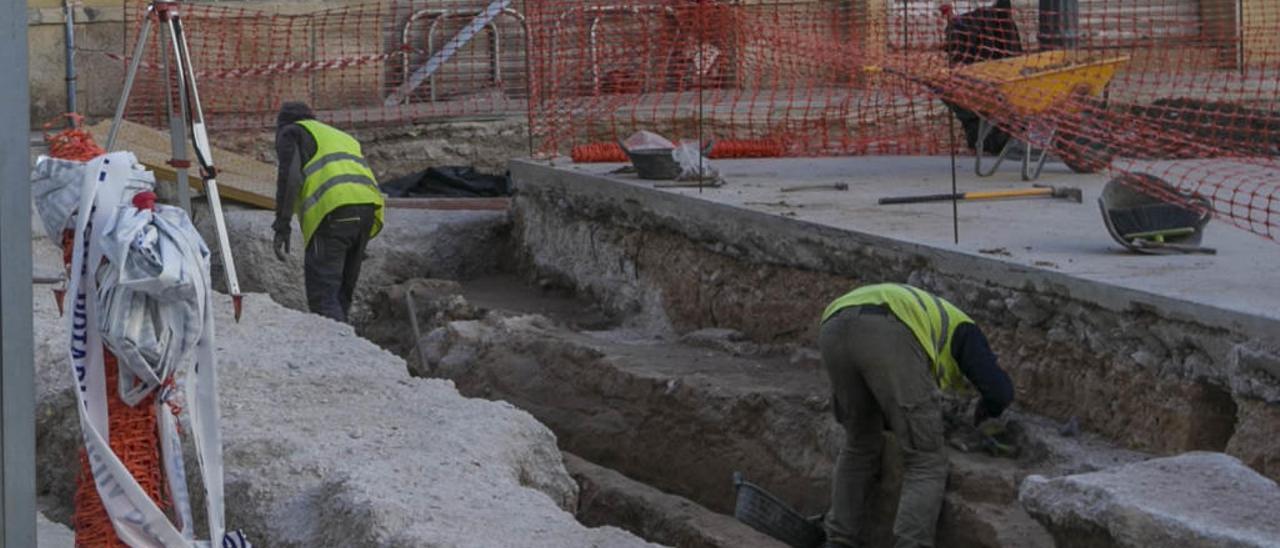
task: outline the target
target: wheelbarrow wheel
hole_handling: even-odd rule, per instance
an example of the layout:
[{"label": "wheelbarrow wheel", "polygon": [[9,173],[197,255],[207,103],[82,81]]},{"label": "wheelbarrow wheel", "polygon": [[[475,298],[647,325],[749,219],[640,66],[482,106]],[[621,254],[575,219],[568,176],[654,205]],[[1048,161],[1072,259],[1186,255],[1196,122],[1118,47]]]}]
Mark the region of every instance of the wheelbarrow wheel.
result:
[{"label": "wheelbarrow wheel", "polygon": [[1075,138],[1078,144],[1074,145],[1083,152],[1063,152],[1062,161],[1074,172],[1080,174],[1092,174],[1105,170],[1110,163],[1111,157],[1105,146],[1094,142],[1088,142],[1080,143],[1081,139]]},{"label": "wheelbarrow wheel", "polygon": [[1080,111],[1077,115],[1063,121],[1055,137],[1055,148],[1059,153],[1063,162],[1075,173],[1088,174],[1100,172],[1110,165],[1113,155],[1108,145],[1095,137],[1102,132],[1097,120],[1102,114],[1101,105],[1091,105]]}]

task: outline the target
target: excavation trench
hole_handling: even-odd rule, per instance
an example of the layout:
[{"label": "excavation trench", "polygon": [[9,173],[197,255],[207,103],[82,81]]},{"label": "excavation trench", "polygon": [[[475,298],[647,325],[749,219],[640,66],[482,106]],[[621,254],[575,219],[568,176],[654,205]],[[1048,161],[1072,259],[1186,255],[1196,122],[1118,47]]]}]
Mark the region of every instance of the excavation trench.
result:
[{"label": "excavation trench", "polygon": [[[1018,458],[996,458],[980,452],[950,451],[952,468],[938,536],[940,546],[1052,546],[1050,535],[1018,502],[1019,485],[1032,473],[1052,477],[1112,467],[1157,455],[1197,449],[1227,451],[1264,474],[1274,475],[1272,426],[1280,423],[1273,382],[1225,376],[1268,370],[1276,356],[1244,333],[1174,318],[1151,306],[1117,312],[1064,294],[1060,287],[1028,283],[1016,288],[965,275],[966,268],[943,268],[938,258],[911,248],[886,250],[824,229],[778,225],[777,219],[737,218],[721,209],[688,208],[675,199],[613,187],[581,175],[534,173],[516,163],[517,196],[512,212],[401,211],[371,247],[353,317],[359,334],[405,359],[413,376],[450,379],[465,396],[508,401],[551,428],[579,489],[577,518],[587,525],[616,525],[654,542],[683,546],[767,546],[772,541],[732,520],[735,471],[812,515],[826,509],[832,463],[844,436],[831,416],[829,388],[814,348],[815,312],[847,288],[874,280],[908,281],[940,291],[979,319],[1018,386],[1020,404],[1010,413],[1009,429],[1020,450]],[[233,212],[233,247],[250,251],[243,284],[293,308],[303,308],[300,259],[280,264],[271,256],[268,213]],[[900,472],[886,457],[867,540],[876,546],[887,543]],[[954,400],[949,411],[949,438],[958,448],[965,440],[966,401]],[[1224,368],[1230,358],[1250,367]],[[897,451],[890,435],[886,454]]]},{"label": "excavation trench", "polygon": [[[942,546],[1051,546],[1050,533],[1028,515],[1018,500],[1019,487],[1030,474],[1059,477],[1190,450],[1225,451],[1270,475],[1271,440],[1257,437],[1258,424],[1272,424],[1271,381],[1241,382],[1246,371],[1220,365],[1246,349],[1261,364],[1275,357],[1249,332],[1189,321],[1152,305],[1117,311],[1070,295],[1059,286],[1028,283],[1013,287],[943,267],[939,259],[910,248],[879,247],[824,230],[728,213],[721,206],[689,207],[690,201],[567,171],[535,171],[516,166],[517,196],[502,274],[460,283],[415,279],[379,290],[361,333],[405,357],[414,375],[452,379],[466,395],[510,401],[553,429],[562,450],[649,487],[723,515],[733,512],[732,474],[737,471],[810,514],[826,509],[832,462],[844,435],[831,417],[829,388],[813,347],[815,311],[848,288],[875,280],[900,280],[937,289],[980,320],[1017,384],[1020,401],[1008,421],[1020,455],[1012,459],[956,450],[938,539]],[[628,504],[582,509],[581,519],[615,523],[658,542],[690,545],[635,515],[660,513],[652,498],[631,494]],[[887,458],[868,541],[877,546],[888,541],[899,472]],[[949,411],[949,438],[954,448],[965,444],[967,401],[954,400]],[[407,299],[417,312],[417,333],[409,326]]]},{"label": "excavation trench", "polygon": [[[811,515],[825,511],[833,459],[843,435],[831,417],[829,389],[815,352],[799,343],[761,342],[730,328],[703,328],[680,334],[653,328],[661,319],[613,309],[565,285],[565,278],[543,275],[512,258],[492,260],[491,249],[516,249],[497,241],[470,247],[479,256],[467,262],[502,265],[459,281],[436,278],[416,278],[371,289],[357,333],[405,358],[413,375],[451,379],[464,395],[508,401],[533,415],[555,432],[571,473],[580,485],[578,518],[588,525],[610,524],[624,528],[652,541],[683,546],[767,545],[772,541],[729,519],[734,507],[733,472],[740,472]],[[1049,546],[1048,534],[1022,511],[1016,500],[1018,484],[1030,473],[1055,475],[1101,468],[1142,458],[1138,453],[1115,449],[1093,437],[1062,437],[1054,421],[1020,414],[1015,421],[1023,456],[1017,460],[957,452],[941,531],[946,546]],[[880,544],[888,538],[893,507],[881,502],[869,540]],[[888,465],[878,501],[893,501],[900,470]]]},{"label": "excavation trench", "polygon": [[[381,312],[360,330],[366,337],[405,356],[414,375],[452,379],[465,395],[510,401],[553,429],[583,490],[579,517],[587,523],[619,525],[652,541],[691,546],[741,546],[706,539],[720,538],[672,511],[695,504],[720,515],[719,526],[741,531],[725,518],[734,511],[733,472],[740,472],[812,515],[825,510],[834,455],[843,435],[831,418],[827,383],[813,352],[797,345],[760,344],[731,329],[703,329],[680,336],[657,336],[604,313],[598,305],[577,299],[559,289],[527,285],[518,276],[502,275],[461,283],[438,280],[410,280],[379,293],[372,308]],[[953,452],[952,477],[940,535],[944,546],[1051,546],[1047,533],[1023,512],[1016,500],[1018,484],[1028,474],[1058,475],[1101,468],[1140,459],[1139,453],[1116,449],[1092,436],[1065,437],[1058,432],[1063,425],[1040,417],[1015,413],[1011,424],[1022,452],[1018,459],[995,458],[979,453]],[[868,540],[879,546],[889,538],[893,507],[880,502]],[[893,501],[901,470],[888,464],[877,501]],[[415,343],[408,315],[411,299],[423,336]],[[958,441],[965,435],[957,423],[953,437]],[[677,497],[688,499],[683,503],[662,502]]]}]

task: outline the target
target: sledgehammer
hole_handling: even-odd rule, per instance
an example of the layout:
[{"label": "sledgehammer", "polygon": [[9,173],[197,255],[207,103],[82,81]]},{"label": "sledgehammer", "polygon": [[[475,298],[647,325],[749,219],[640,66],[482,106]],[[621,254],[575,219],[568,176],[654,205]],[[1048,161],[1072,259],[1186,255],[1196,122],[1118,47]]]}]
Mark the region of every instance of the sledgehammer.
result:
[{"label": "sledgehammer", "polygon": [[998,190],[911,196],[889,197],[879,199],[879,205],[919,203],[958,200],[966,201],[971,200],[987,200],[1017,198],[1037,197],[1058,198],[1067,199],[1077,203],[1082,203],[1083,199],[1082,190],[1074,187],[1059,187],[1044,185],[1035,185],[1035,188],[1025,189]]}]

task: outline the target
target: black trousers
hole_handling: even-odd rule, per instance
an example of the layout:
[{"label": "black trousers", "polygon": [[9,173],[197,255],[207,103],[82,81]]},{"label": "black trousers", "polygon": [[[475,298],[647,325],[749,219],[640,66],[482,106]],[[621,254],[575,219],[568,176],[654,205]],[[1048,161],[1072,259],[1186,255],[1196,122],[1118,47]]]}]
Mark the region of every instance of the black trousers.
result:
[{"label": "black trousers", "polygon": [[[977,151],[981,117],[975,112],[964,108],[952,103],[943,101],[960,122],[964,132],[966,143],[971,150]],[[1008,133],[998,128],[993,128],[983,147],[987,154],[1000,154],[1010,137]]]},{"label": "black trousers", "polygon": [[350,309],[353,294],[358,280],[365,251],[375,219],[375,207],[371,205],[354,205],[337,208],[322,220],[307,245],[304,262],[305,272],[305,286],[309,311],[345,323]]}]

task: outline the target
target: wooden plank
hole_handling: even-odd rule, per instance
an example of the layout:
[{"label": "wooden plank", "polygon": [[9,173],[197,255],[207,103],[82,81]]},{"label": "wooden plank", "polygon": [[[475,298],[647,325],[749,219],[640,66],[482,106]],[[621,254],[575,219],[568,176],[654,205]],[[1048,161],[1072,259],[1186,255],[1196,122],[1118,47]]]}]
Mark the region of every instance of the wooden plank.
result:
[{"label": "wooden plank", "polygon": [[1264,65],[1274,63],[1276,51],[1280,49],[1280,33],[1275,32],[1275,28],[1280,28],[1280,4],[1272,0],[1241,0],[1241,5],[1244,56],[1246,64],[1255,65]]},{"label": "wooden plank", "polygon": [[[214,164],[218,171],[217,181],[222,199],[266,209],[275,209],[275,188],[276,166],[247,156],[214,147],[212,151]],[[176,170],[166,163],[172,157],[169,133],[124,120],[117,137],[119,150],[132,151],[137,157],[139,162],[153,171],[158,181],[176,183]],[[106,120],[88,128],[98,143],[105,143],[111,121]],[[193,189],[203,192],[203,182],[198,175],[197,163],[192,159],[190,183]],[[196,158],[188,142],[188,158]]]},{"label": "wooden plank", "polygon": [[504,197],[481,197],[479,198],[389,198],[385,200],[387,208],[406,209],[451,210],[495,210],[502,211],[510,209],[511,199]]}]

